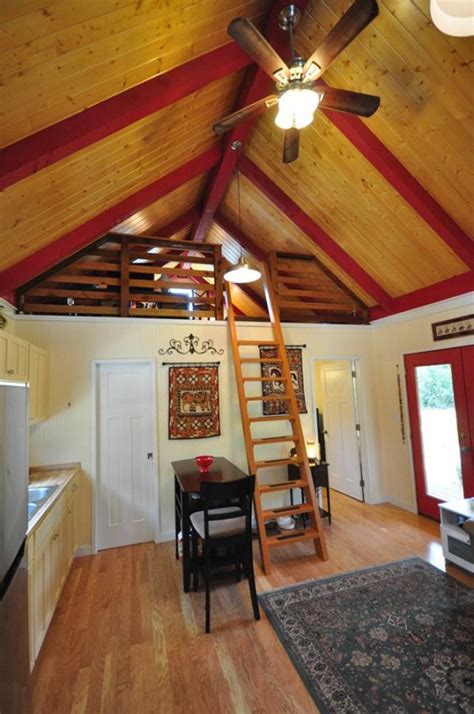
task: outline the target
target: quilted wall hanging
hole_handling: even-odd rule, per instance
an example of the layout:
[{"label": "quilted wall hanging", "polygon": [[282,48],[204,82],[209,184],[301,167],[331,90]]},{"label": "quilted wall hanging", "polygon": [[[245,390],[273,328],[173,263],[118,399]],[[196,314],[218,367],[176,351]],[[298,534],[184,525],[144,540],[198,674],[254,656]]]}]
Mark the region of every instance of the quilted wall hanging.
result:
[{"label": "quilted wall hanging", "polygon": [[[287,346],[286,348],[292,381],[296,396],[299,413],[307,413],[304,389],[302,354],[302,348]],[[262,377],[275,377],[275,381],[263,382],[263,396],[277,396],[284,392],[284,382],[278,382],[278,377],[282,377],[282,371],[280,365],[276,362],[266,362],[261,364],[261,369]],[[285,400],[274,400],[263,403],[263,415],[280,415],[288,413],[287,404]],[[265,346],[259,346],[260,358],[278,358],[277,348]]]},{"label": "quilted wall hanging", "polygon": [[219,392],[218,365],[197,364],[195,365],[177,365],[169,367],[169,440],[206,438],[220,435]]}]

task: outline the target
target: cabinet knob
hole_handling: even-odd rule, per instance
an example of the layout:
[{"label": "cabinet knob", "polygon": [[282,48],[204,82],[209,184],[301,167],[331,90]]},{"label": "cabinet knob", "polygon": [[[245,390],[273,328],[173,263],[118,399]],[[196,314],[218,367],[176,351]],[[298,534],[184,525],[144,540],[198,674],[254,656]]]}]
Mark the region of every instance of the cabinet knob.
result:
[{"label": "cabinet knob", "polygon": [[14,374],[15,372],[15,370],[13,369],[9,369],[8,371],[7,369],[7,374]]},{"label": "cabinet knob", "polygon": [[57,540],[59,536],[59,533],[55,533],[53,537],[53,540]]}]

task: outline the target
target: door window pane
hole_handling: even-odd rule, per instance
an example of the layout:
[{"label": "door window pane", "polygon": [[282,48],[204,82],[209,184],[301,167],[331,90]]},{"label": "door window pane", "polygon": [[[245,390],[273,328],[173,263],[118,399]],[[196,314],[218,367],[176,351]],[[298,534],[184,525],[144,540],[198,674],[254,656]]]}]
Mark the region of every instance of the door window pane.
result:
[{"label": "door window pane", "polygon": [[426,492],[429,496],[446,501],[464,498],[463,490],[457,422],[451,368],[450,364],[416,366],[416,378],[420,417],[420,421]]}]

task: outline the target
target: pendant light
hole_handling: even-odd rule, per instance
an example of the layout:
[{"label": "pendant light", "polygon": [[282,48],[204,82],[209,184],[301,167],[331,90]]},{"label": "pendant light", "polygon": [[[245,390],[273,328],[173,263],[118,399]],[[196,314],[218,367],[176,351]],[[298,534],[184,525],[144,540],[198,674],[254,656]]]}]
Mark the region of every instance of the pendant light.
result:
[{"label": "pendant light", "polygon": [[[224,279],[231,283],[242,284],[254,282],[261,278],[261,272],[256,268],[252,266],[245,260],[241,248],[241,254],[238,263],[228,270],[224,275]],[[238,202],[238,215],[240,232],[242,232],[241,219],[240,186],[240,173],[237,166],[237,180]],[[241,142],[236,141],[232,144],[231,148],[235,151],[241,148]]]}]

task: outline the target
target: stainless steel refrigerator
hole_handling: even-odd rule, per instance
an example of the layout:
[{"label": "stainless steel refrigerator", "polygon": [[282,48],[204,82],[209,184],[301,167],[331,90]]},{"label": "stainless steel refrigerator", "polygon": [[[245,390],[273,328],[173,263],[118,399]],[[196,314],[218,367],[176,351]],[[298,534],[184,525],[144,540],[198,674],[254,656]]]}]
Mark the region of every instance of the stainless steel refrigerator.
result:
[{"label": "stainless steel refrigerator", "polygon": [[28,439],[27,418],[28,388],[24,385],[0,383],[0,714],[30,714],[30,687],[28,625],[28,584],[26,551],[28,464],[27,443]]}]

